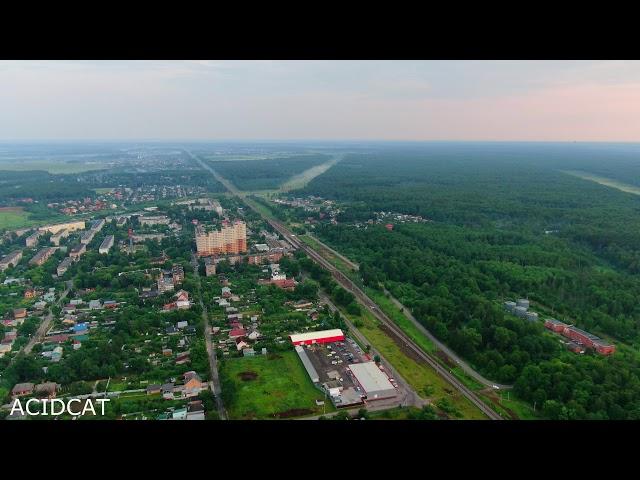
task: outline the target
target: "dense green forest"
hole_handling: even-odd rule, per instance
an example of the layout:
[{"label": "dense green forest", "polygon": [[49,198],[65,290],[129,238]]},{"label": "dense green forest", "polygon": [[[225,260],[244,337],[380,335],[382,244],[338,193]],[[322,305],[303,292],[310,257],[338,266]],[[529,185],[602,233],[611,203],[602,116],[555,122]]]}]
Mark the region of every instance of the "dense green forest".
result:
[{"label": "dense green forest", "polygon": [[77,181],[77,175],[52,175],[45,171],[0,171],[0,204],[23,198],[31,198],[46,202],[52,202],[65,200],[69,198],[82,198],[86,196],[90,196],[94,194],[87,186],[82,184]]},{"label": "dense green forest", "polygon": [[[624,346],[610,358],[589,354],[578,356],[563,349],[556,338],[546,332],[541,322],[532,323],[504,313],[500,302],[526,295],[540,312],[575,323],[591,332],[636,346],[640,340],[638,296],[640,292],[640,198],[560,173],[556,163],[525,157],[515,159],[505,155],[491,159],[467,155],[408,148],[402,151],[350,156],[308,185],[303,193],[341,200],[348,204],[338,226],[320,225],[315,234],[360,263],[364,282],[379,289],[382,284],[410,308],[418,320],[491,379],[514,384],[517,396],[537,404],[549,418],[640,418],[640,366],[635,352]],[[375,210],[421,215],[433,221],[419,224],[396,224],[392,233],[379,225],[354,227],[353,223],[371,219]]]},{"label": "dense green forest", "polygon": [[255,160],[220,161],[210,161],[211,166],[224,177],[242,190],[251,190],[272,189],[276,188],[290,177],[327,161],[329,157],[325,155],[315,154],[311,155],[300,155],[269,159]]}]

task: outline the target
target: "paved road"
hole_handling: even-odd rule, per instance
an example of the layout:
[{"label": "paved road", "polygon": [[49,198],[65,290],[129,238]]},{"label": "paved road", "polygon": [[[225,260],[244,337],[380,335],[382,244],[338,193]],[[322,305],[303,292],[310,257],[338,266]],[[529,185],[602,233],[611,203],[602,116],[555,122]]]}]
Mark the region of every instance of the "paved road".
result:
[{"label": "paved road", "polygon": [[302,249],[311,259],[329,271],[337,282],[344,288],[353,293],[356,299],[367,309],[401,341],[419,357],[433,368],[455,388],[461,392],[466,398],[492,420],[502,420],[501,416],[481,400],[475,393],[456,378],[451,371],[441,366],[439,362],[426,353],[391,320],[381,310],[355,283],[314,250],[303,243],[285,226],[280,222],[271,218],[267,218],[248,198],[231,183],[222,177],[212,168],[190,153],[193,159],[209,172],[233,194],[237,196],[251,208],[263,217],[288,242],[296,248]]},{"label": "paved road", "polygon": [[[51,309],[49,309],[49,313],[44,317],[35,333],[32,336],[26,345],[21,348],[15,356],[11,360],[10,364],[22,353],[29,354],[32,350],[36,343],[40,342],[43,338],[49,329],[52,322],[54,318],[51,312]],[[55,305],[59,305],[64,298],[65,298],[70,290],[69,284],[67,284],[67,288],[60,296]]]},{"label": "paved road", "polygon": [[[500,384],[484,377],[461,358],[452,350],[439,340],[416,319],[412,314],[409,308],[405,306],[387,290],[384,289],[385,294],[387,294],[389,298],[397,307],[401,309],[406,318],[410,320],[416,327],[423,334],[442,351],[450,358],[458,364],[463,371],[480,383],[488,387],[498,386],[501,389],[512,389],[513,385]],[[320,244],[324,248],[344,261],[352,269],[358,270],[359,266],[309,233],[308,235]]]},{"label": "paved road", "polygon": [[211,380],[209,383],[211,390],[215,398],[218,413],[220,420],[227,420],[228,416],[223,404],[221,392],[222,391],[219,376],[216,354],[211,341],[211,332],[207,309],[202,300],[202,292],[198,267],[198,262],[195,254],[192,254],[192,262],[199,292],[199,302],[202,309],[202,314],[204,322],[204,330],[207,354],[209,359],[211,374]]}]

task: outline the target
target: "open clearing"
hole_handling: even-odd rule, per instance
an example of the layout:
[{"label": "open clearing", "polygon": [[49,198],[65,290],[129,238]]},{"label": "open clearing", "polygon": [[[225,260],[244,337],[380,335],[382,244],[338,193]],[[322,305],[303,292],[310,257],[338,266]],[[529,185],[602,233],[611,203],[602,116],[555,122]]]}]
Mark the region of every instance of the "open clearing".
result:
[{"label": "open clearing", "polygon": [[[313,385],[294,350],[270,355],[259,355],[225,360],[221,366],[221,374],[228,382],[232,382],[235,390],[232,403],[225,405],[231,419],[260,419],[289,418],[323,413],[323,407],[316,405],[315,400],[324,400],[324,394]],[[326,403],[326,412],[335,410],[328,399]]]},{"label": "open clearing", "polygon": [[313,179],[318,176],[321,175],[336,164],[342,157],[335,157],[330,160],[320,165],[318,165],[293,176],[287,181],[280,186],[280,192],[287,192],[291,190],[302,188]]},{"label": "open clearing", "polygon": [[585,172],[577,171],[562,171],[564,173],[597,183],[605,186],[617,189],[624,192],[633,194],[640,195],[640,187],[635,186],[627,184],[605,177],[600,176]]},{"label": "open clearing", "polygon": [[24,211],[22,207],[0,207],[0,230],[18,228],[28,226],[32,223],[29,219],[29,213]]},{"label": "open clearing", "polygon": [[37,160],[19,159],[21,160],[11,162],[4,160],[0,162],[0,170],[13,171],[21,171],[44,170],[51,174],[65,174],[78,173],[107,168],[107,165],[96,162],[73,162],[57,161]]}]

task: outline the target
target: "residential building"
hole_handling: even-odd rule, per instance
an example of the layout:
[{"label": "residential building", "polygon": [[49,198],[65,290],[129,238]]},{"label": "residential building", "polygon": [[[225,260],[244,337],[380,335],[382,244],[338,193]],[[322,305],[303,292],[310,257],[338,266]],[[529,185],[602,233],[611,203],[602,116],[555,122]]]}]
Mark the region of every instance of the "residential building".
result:
[{"label": "residential building", "polygon": [[82,244],[75,246],[69,253],[69,257],[75,260],[79,259],[86,251],[86,244]]},{"label": "residential building", "polygon": [[49,225],[38,228],[40,232],[50,232],[54,234],[58,233],[59,231],[64,230],[72,231],[85,229],[85,221],[73,221],[75,222],[70,222],[52,225]]},{"label": "residential building", "polygon": [[157,216],[142,216],[138,217],[138,222],[139,220],[140,225],[167,225],[170,223],[170,219],[167,216],[161,215]]},{"label": "residential building", "polygon": [[22,383],[16,384],[13,388],[11,392],[12,398],[15,398],[23,396],[32,394],[34,389],[34,383]]},{"label": "residential building", "polygon": [[37,231],[25,239],[25,243],[26,247],[33,247],[37,245],[39,239],[43,232]]},{"label": "residential building", "polygon": [[65,274],[66,272],[73,262],[74,259],[71,257],[65,257],[62,261],[58,266],[56,272],[59,277]]},{"label": "residential building", "polygon": [[211,257],[206,257],[205,260],[205,274],[207,277],[212,276],[216,274],[216,265],[215,263]]},{"label": "residential building", "polygon": [[107,235],[101,244],[99,248],[99,253],[102,254],[108,254],[109,251],[114,244],[114,235]]},{"label": "residential building", "polygon": [[69,235],[69,230],[65,229],[64,229],[52,235],[50,239],[51,243],[55,246],[59,246],[62,238],[67,238]]},{"label": "residential building", "polygon": [[174,285],[176,285],[181,284],[184,280],[184,270],[182,266],[180,265],[174,265],[172,268],[172,276]]},{"label": "residential building", "polygon": [[56,247],[45,247],[38,252],[29,262],[30,265],[41,265],[45,263],[56,251]]},{"label": "residential building", "polygon": [[246,237],[246,225],[244,221],[236,220],[232,224],[223,220],[221,229],[206,232],[203,226],[196,227],[196,244],[198,255],[202,256],[229,253],[233,254],[244,253],[247,251]]},{"label": "residential building", "polygon": [[0,271],[4,271],[11,267],[15,267],[19,262],[22,258],[22,251],[18,250],[5,255],[0,262]]}]

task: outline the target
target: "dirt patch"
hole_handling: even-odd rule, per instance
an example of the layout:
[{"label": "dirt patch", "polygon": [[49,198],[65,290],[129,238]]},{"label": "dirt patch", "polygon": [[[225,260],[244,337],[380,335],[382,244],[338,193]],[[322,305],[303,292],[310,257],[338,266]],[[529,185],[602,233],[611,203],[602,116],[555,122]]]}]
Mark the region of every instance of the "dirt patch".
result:
[{"label": "dirt patch", "polygon": [[274,417],[279,418],[290,418],[302,416],[307,415],[314,413],[313,409],[302,409],[292,409],[274,414]]},{"label": "dirt patch", "polygon": [[448,367],[452,367],[453,368],[457,367],[456,363],[452,361],[450,357],[444,352],[441,350],[436,350],[435,353],[436,356],[445,363]]},{"label": "dirt patch", "polygon": [[0,212],[23,212],[25,208],[21,207],[0,207]]},{"label": "dirt patch", "polygon": [[267,360],[272,360],[281,359],[282,357],[281,355],[274,353],[268,353],[267,356]]},{"label": "dirt patch", "polygon": [[251,381],[255,380],[258,376],[259,375],[255,372],[251,371],[244,371],[246,372],[242,372],[238,373],[238,378],[239,376],[242,381]]}]

